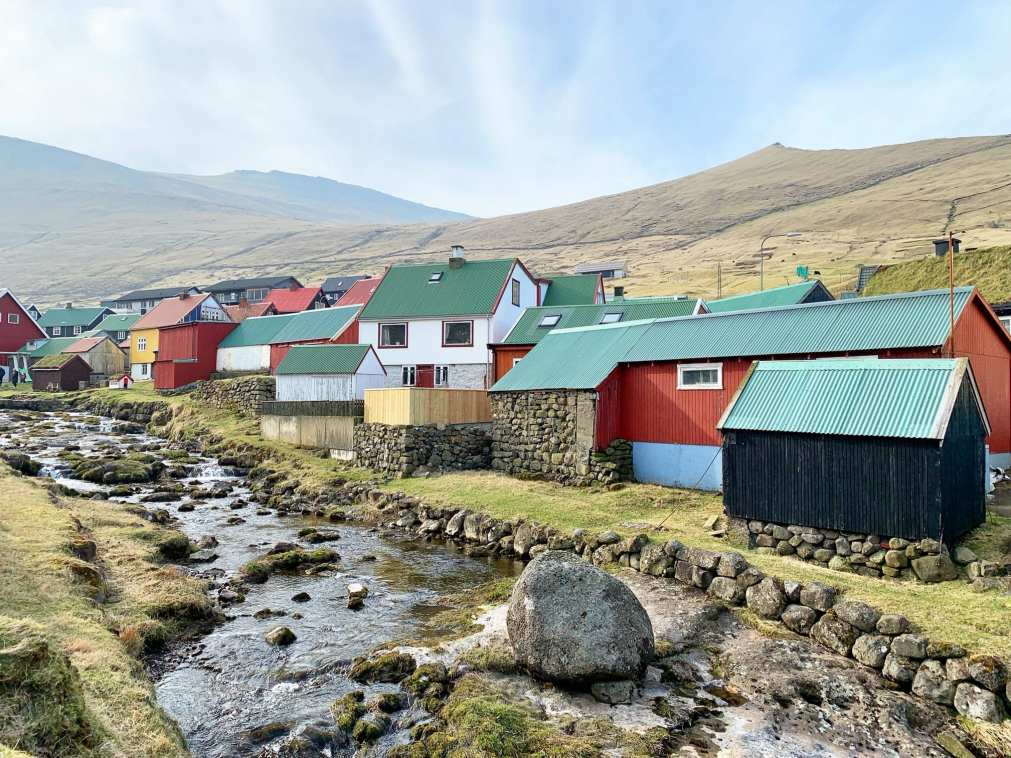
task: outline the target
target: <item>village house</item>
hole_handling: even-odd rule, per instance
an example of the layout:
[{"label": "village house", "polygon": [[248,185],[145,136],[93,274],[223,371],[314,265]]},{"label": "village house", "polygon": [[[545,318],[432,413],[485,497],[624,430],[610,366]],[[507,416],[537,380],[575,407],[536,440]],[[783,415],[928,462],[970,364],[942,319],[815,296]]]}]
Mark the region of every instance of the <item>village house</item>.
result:
[{"label": "village house", "polygon": [[538,279],[539,305],[552,306],[557,306],[591,304],[600,304],[605,302],[606,298],[604,290],[602,277],[598,274],[576,274],[574,275],[563,275]]},{"label": "village house", "polygon": [[578,274],[595,274],[600,276],[604,279],[611,279],[624,278],[627,271],[625,261],[603,261],[577,265],[574,271]]},{"label": "village house", "polygon": [[112,310],[106,307],[74,307],[70,302],[63,308],[53,308],[46,311],[38,323],[50,337],[81,336],[95,327],[108,316],[113,314]]},{"label": "village house", "polygon": [[141,314],[138,313],[134,314],[116,314],[108,316],[91,331],[88,335],[93,335],[101,333],[107,335],[122,347],[128,349],[129,332],[132,327],[141,316]]},{"label": "village house", "polygon": [[723,298],[706,302],[711,313],[716,313],[831,301],[835,299],[820,280],[814,279],[807,281]]},{"label": "village house", "polygon": [[158,347],[153,368],[154,387],[158,390],[172,390],[200,381],[210,379],[215,370],[217,350],[222,340],[239,325],[233,322],[203,320],[175,324],[161,327],[158,331]]},{"label": "village house", "polygon": [[722,455],[724,501],[727,514],[733,518],[918,540],[925,537],[950,542],[985,521],[987,416],[968,359],[882,359],[862,357],[795,361],[758,361],[753,365],[717,425],[723,436]]},{"label": "village house", "polygon": [[88,384],[91,373],[91,368],[81,356],[60,353],[47,356],[38,361],[32,369],[32,387],[34,391],[75,391]]},{"label": "village house", "polygon": [[9,381],[15,368],[20,372],[19,378],[25,376],[24,372],[27,368],[22,357],[25,350],[34,346],[46,338],[46,332],[38,323],[10,290],[0,288],[0,381],[4,382]]},{"label": "village house", "polygon": [[227,314],[212,294],[192,295],[185,293],[177,297],[164,300],[133,324],[130,331],[130,359],[131,375],[134,380],[141,381],[152,379],[153,369],[159,347],[159,330],[177,324],[208,321],[213,322],[230,322]]},{"label": "village house", "polygon": [[201,287],[202,291],[212,294],[221,306],[238,305],[243,299],[249,303],[259,303],[265,301],[271,290],[286,288],[299,288],[303,286],[295,277],[283,275],[221,281],[215,284]]},{"label": "village house", "polygon": [[274,372],[292,345],[322,343],[353,344],[358,342],[358,328],[357,317],[360,306],[328,308],[294,314],[247,318],[219,344],[216,360],[216,371],[224,373],[247,373]]},{"label": "village house", "polygon": [[679,297],[665,298],[660,297],[633,301],[625,301],[594,305],[549,305],[527,308],[503,340],[490,346],[493,352],[494,380],[498,381],[536,345],[542,338],[553,330],[604,324],[623,323],[639,320],[695,315],[708,312],[706,305],[701,299]]},{"label": "village house", "polygon": [[277,368],[276,377],[276,399],[280,401],[325,402],[363,400],[365,389],[385,387],[386,381],[386,372],[371,345],[314,344],[293,346]]},{"label": "village house", "polygon": [[275,314],[287,314],[319,309],[328,307],[329,304],[322,291],[319,287],[294,287],[292,288],[274,289],[269,292],[264,302],[273,306]]},{"label": "village house", "polygon": [[349,292],[354,285],[362,281],[366,281],[370,279],[370,275],[355,275],[351,276],[334,276],[326,278],[320,287],[329,305],[334,305]]},{"label": "village house", "polygon": [[489,346],[503,339],[524,309],[538,303],[537,282],[519,259],[468,261],[463,257],[462,248],[456,248],[448,262],[392,265],[359,316],[360,342],[372,344],[388,372],[388,386],[440,387],[482,389],[491,384],[491,354]]},{"label": "village house", "polygon": [[91,368],[91,379],[102,379],[123,374],[127,368],[127,354],[117,343],[107,335],[101,334],[97,336],[79,338],[71,344],[63,348],[62,352],[67,355],[79,355]]},{"label": "village house", "polygon": [[248,318],[277,314],[276,308],[271,302],[250,303],[242,298],[237,305],[227,305],[223,307],[233,322],[240,323]]},{"label": "village house", "polygon": [[[969,359],[991,427],[988,439],[990,464],[1007,467],[1011,459],[1011,336],[1002,328],[993,311],[973,286],[955,289],[955,329],[949,330],[949,291],[939,290],[677,318],[552,330],[492,388],[496,467],[509,472],[533,471],[550,478],[586,477],[594,451],[605,451],[616,439],[631,441],[634,477],[640,481],[717,490],[722,484],[721,439],[716,424],[755,359],[872,356],[880,358],[935,358],[951,354]],[[555,414],[549,423],[536,414],[547,404]],[[542,448],[552,435],[561,441],[550,452]]]},{"label": "village house", "polygon": [[101,305],[110,309],[119,314],[130,314],[138,316],[145,314],[165,299],[177,297],[184,293],[194,295],[200,292],[199,288],[191,286],[175,286],[171,287],[147,289],[133,291],[114,299],[102,301]]},{"label": "village house", "polygon": [[380,278],[372,277],[373,278],[362,279],[356,282],[336,301],[335,306],[342,307],[353,305],[363,305],[367,303],[378,286],[381,280]]}]

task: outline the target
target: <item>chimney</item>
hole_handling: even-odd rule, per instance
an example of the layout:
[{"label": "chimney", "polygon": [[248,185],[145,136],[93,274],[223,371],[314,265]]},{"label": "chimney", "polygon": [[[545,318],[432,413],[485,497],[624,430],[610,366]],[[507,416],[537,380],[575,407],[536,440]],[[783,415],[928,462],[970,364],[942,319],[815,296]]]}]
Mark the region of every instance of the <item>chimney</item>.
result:
[{"label": "chimney", "polygon": [[460,268],[465,264],[464,249],[462,245],[455,244],[451,246],[451,255],[449,261],[449,267],[452,269],[456,269]]},{"label": "chimney", "polygon": [[624,286],[615,286],[613,289],[613,295],[615,298],[624,297]]},{"label": "chimney", "polygon": [[68,310],[73,308],[73,306],[72,302],[67,302],[65,305],[66,309],[68,309]]},{"label": "chimney", "polygon": [[181,300],[185,300],[189,298],[190,297],[190,293],[188,291],[184,291],[180,293],[179,298]]}]

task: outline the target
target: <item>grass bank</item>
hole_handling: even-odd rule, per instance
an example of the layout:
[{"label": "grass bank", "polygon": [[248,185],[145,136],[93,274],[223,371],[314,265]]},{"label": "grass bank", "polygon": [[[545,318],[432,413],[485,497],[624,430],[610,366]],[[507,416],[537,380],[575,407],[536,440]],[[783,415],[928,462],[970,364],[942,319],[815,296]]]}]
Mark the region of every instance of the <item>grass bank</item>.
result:
[{"label": "grass bank", "polygon": [[[1011,300],[1011,245],[984,249],[958,254],[954,257],[956,285],[975,284],[990,303],[997,303]],[[880,295],[909,291],[948,288],[948,275],[946,257],[931,257],[895,264],[871,278],[866,290],[866,295]]]},{"label": "grass bank", "polygon": [[[400,490],[434,504],[481,510],[501,519],[519,516],[568,530],[581,527],[593,531],[611,529],[627,535],[643,530],[657,539],[677,538],[688,545],[717,550],[736,548],[725,539],[711,537],[705,522],[723,511],[719,495],[647,485],[631,485],[618,491],[573,488],[545,482],[521,481],[490,472],[470,472],[391,482],[382,486],[391,491]],[[744,551],[748,561],[770,574],[800,581],[821,581],[844,589],[849,597],[864,600],[884,610],[903,613],[932,638],[961,644],[975,651],[996,653],[1011,659],[1011,637],[1006,633],[1011,620],[1011,598],[994,592],[976,593],[961,581],[930,585],[909,581],[893,581],[840,573],[792,558]],[[973,532],[966,544],[984,558],[995,558],[1011,549],[1011,519],[989,516],[987,523]],[[663,532],[650,531],[666,519]]]},{"label": "grass bank", "polygon": [[138,653],[185,631],[192,623],[209,618],[210,606],[200,583],[156,562],[157,543],[170,533],[125,511],[121,505],[77,498],[54,498],[37,482],[12,475],[6,466],[0,466],[0,490],[3,502],[0,537],[0,745],[38,756],[188,756],[177,727],[159,708]]}]

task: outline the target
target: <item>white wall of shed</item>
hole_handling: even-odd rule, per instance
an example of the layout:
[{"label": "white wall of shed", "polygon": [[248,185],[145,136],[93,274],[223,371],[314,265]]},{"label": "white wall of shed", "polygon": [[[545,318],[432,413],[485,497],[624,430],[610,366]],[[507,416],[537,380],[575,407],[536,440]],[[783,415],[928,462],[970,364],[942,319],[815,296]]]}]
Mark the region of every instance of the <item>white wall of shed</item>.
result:
[{"label": "white wall of shed", "polygon": [[254,345],[242,347],[219,348],[216,357],[216,370],[220,372],[269,370],[270,364],[270,345]]}]

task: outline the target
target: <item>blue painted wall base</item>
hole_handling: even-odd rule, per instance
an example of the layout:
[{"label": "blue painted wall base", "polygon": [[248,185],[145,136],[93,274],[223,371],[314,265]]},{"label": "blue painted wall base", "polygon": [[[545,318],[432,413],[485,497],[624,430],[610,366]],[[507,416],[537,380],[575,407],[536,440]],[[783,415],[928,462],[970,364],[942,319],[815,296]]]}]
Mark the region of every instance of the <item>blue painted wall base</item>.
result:
[{"label": "blue painted wall base", "polygon": [[722,449],[718,446],[633,442],[633,468],[636,481],[712,491],[718,491],[722,486]]}]

